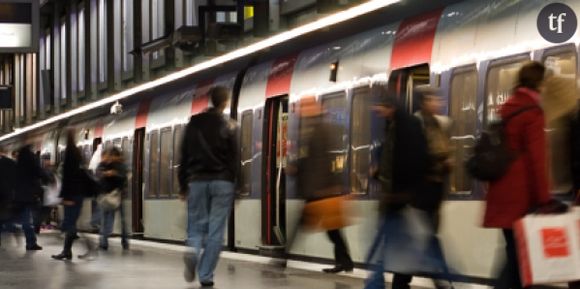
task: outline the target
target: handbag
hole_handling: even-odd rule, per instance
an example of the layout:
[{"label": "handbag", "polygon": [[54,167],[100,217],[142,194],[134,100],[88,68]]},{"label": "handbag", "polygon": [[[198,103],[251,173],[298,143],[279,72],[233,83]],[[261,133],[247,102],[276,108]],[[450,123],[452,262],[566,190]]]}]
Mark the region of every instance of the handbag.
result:
[{"label": "handbag", "polygon": [[98,200],[97,200],[99,204],[102,209],[108,211],[115,210],[119,208],[121,204],[121,191],[118,189],[114,189],[114,190],[108,193],[103,194],[99,195]]}]

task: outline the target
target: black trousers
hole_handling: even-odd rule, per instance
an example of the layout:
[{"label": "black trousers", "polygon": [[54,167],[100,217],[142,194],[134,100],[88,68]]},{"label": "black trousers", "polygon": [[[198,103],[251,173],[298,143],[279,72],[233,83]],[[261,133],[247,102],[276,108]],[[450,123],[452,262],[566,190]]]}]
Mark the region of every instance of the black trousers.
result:
[{"label": "black trousers", "polygon": [[347,246],[345,241],[339,229],[327,231],[327,235],[332,243],[334,244],[334,249],[335,263],[337,266],[341,266],[348,269],[353,267],[354,265],[350,255],[349,254]]},{"label": "black trousers", "polygon": [[519,271],[515,240],[513,230],[509,229],[503,229],[503,233],[505,240],[506,259],[505,263],[500,272],[495,284],[494,289],[518,289],[522,288]]}]

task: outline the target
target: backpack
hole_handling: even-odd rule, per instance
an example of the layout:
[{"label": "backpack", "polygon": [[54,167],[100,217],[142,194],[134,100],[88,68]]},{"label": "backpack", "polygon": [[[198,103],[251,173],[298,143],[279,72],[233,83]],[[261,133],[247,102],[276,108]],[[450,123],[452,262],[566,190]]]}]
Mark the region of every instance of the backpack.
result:
[{"label": "backpack", "polygon": [[475,179],[482,181],[494,181],[502,177],[516,157],[512,150],[507,145],[505,134],[505,128],[508,122],[514,117],[526,111],[540,107],[536,105],[532,105],[521,108],[512,113],[500,121],[490,124],[487,129],[483,131],[477,140],[472,155],[466,163],[466,168],[469,174]]}]

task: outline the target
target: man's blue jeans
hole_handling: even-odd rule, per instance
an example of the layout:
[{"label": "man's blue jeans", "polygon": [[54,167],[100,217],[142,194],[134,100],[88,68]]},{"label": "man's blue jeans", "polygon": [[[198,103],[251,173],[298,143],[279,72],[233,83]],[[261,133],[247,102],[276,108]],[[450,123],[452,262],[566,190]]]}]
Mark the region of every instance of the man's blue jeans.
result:
[{"label": "man's blue jeans", "polygon": [[188,210],[187,244],[193,248],[194,253],[192,257],[198,266],[199,280],[203,282],[213,281],[214,271],[216,267],[223,244],[225,226],[233,205],[234,193],[234,185],[231,181],[213,180],[211,181],[196,181],[189,183]]},{"label": "man's blue jeans", "polygon": [[17,222],[21,224],[23,232],[24,232],[26,240],[26,247],[28,248],[36,245],[37,241],[36,235],[34,231],[33,220],[32,222],[34,206],[32,205],[27,205],[22,207],[17,217]]},{"label": "man's blue jeans", "polygon": [[100,230],[101,237],[100,238],[100,242],[99,246],[102,248],[108,248],[108,237],[112,234],[114,227],[115,216],[117,211],[121,212],[120,213],[121,223],[121,232],[122,244],[125,248],[128,244],[127,234],[125,213],[124,208],[122,203],[117,210],[107,210],[99,209],[102,213],[101,219],[102,223]]}]

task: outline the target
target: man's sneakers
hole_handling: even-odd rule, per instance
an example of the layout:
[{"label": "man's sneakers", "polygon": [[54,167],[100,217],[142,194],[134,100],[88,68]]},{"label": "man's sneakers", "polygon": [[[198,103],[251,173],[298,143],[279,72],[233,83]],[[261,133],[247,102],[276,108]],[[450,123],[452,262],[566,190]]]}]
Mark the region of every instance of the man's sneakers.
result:
[{"label": "man's sneakers", "polygon": [[214,282],[212,281],[201,281],[200,283],[202,287],[212,287],[214,286]]},{"label": "man's sneakers", "polygon": [[183,257],[184,265],[185,263],[184,274],[184,278],[186,282],[192,282],[195,280],[196,276],[196,258],[195,254],[191,253],[185,253]]}]

